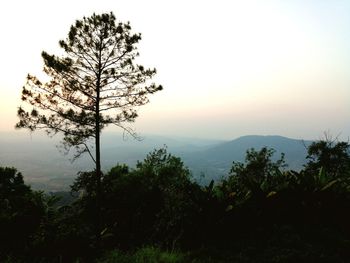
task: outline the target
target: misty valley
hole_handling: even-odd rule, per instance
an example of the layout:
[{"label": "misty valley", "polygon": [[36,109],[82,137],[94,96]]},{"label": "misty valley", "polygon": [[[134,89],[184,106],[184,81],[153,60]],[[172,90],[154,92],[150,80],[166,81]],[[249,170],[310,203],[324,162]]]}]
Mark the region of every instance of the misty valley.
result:
[{"label": "misty valley", "polygon": [[[193,180],[203,185],[227,176],[233,161],[244,161],[246,151],[252,148],[257,149],[268,147],[276,150],[275,159],[283,152],[289,169],[299,171],[306,162],[307,147],[312,141],[291,139],[280,136],[245,136],[230,141],[175,137],[148,135],[141,136],[139,140],[116,133],[108,132],[102,136],[102,167],[105,172],[117,164],[126,164],[133,168],[138,161],[142,161],[148,153],[155,149],[166,148],[171,153],[182,158],[185,165],[190,169]],[[45,134],[11,133],[2,132],[0,138],[0,166],[16,167],[23,174],[25,182],[34,189],[47,191],[68,191],[78,172],[94,169],[88,156],[83,156],[79,159],[72,162],[72,155],[60,150],[60,137],[49,138]]]}]

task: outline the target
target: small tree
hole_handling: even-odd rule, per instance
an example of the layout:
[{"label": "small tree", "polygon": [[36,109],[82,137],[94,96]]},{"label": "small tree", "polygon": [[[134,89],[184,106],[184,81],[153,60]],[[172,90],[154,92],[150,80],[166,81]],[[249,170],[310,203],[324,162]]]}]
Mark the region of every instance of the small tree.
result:
[{"label": "small tree", "polygon": [[233,162],[227,182],[229,186],[241,190],[245,190],[242,192],[244,196],[249,190],[252,194],[263,195],[265,191],[269,191],[273,189],[274,185],[278,184],[279,176],[281,174],[281,170],[287,166],[284,159],[284,154],[282,153],[280,158],[275,161],[273,157],[275,150],[267,147],[264,147],[257,152],[254,148],[247,150],[245,159],[245,163],[237,162]]},{"label": "small tree", "polygon": [[0,248],[0,262],[4,262],[6,255],[14,254],[19,257],[25,255],[28,251],[28,247],[33,244],[33,239],[45,217],[45,198],[42,192],[38,192],[32,191],[30,187],[24,183],[22,174],[14,168],[6,167],[0,167]]},{"label": "small tree", "polygon": [[[28,75],[26,84],[22,91],[22,100],[32,105],[33,109],[28,111],[20,107],[18,111],[19,121],[15,127],[20,128],[26,128],[32,131],[43,128],[49,135],[63,134],[63,146],[67,150],[73,147],[76,151],[74,159],[87,152],[96,164],[96,178],[97,200],[100,199],[101,187],[100,136],[103,129],[111,123],[134,135],[132,131],[125,124],[134,121],[137,116],[136,107],[146,104],[148,100],[147,96],[162,89],[162,87],[148,81],[156,74],[156,69],[146,69],[142,66],[135,64],[134,60],[139,55],[136,45],[141,38],[141,34],[132,34],[130,24],[117,22],[113,13],[98,15],[94,14],[90,17],[85,17],[81,20],[77,20],[71,27],[67,39],[59,41],[59,45],[64,51],[66,55],[61,57],[42,52],[44,63],[44,72],[50,77],[50,81],[43,83],[36,76]],[[94,140],[95,152],[94,156],[89,143],[90,139]]]},{"label": "small tree", "polygon": [[317,174],[322,167],[332,178],[336,178],[340,176],[344,176],[349,175],[350,171],[350,144],[347,142],[343,142],[331,139],[326,137],[325,140],[322,140],[314,142],[308,147],[308,154],[307,156],[308,162],[305,166],[305,171]]}]

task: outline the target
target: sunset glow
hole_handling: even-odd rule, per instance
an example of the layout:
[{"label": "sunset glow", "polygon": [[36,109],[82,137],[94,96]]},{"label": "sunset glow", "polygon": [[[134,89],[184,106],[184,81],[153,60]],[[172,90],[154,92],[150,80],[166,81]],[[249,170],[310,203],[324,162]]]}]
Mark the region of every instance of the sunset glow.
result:
[{"label": "sunset glow", "polygon": [[12,131],[17,120],[16,109],[21,104],[20,95],[27,73],[40,75],[42,70],[41,50],[59,55],[58,41],[66,36],[70,26],[76,19],[96,13],[113,11],[121,21],[130,21],[133,31],[142,33],[139,61],[146,66],[158,68],[156,81],[164,86],[164,90],[153,96],[149,104],[139,110],[139,117],[134,125],[138,132],[228,139],[247,134],[276,134],[299,138],[318,138],[327,130],[346,139],[350,136],[350,73],[350,58],[349,54],[350,40],[350,1],[262,1],[156,1],[62,1],[50,3],[43,1],[3,1],[0,5],[0,20],[2,36],[0,52],[0,67],[2,73],[0,79],[0,130]]}]

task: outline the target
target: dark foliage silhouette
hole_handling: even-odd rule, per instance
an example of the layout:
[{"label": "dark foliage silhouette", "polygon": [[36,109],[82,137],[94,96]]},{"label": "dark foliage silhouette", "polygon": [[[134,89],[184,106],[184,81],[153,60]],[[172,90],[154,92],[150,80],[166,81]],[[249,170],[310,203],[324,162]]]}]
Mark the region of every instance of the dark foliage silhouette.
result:
[{"label": "dark foliage silhouette", "polygon": [[17,256],[21,256],[28,252],[35,241],[35,235],[38,231],[42,222],[44,221],[47,210],[44,193],[32,191],[29,186],[24,184],[22,173],[17,172],[15,168],[4,167],[0,167],[0,248],[0,261],[8,254],[14,254]]},{"label": "dark foliage silhouette", "polygon": [[314,172],[318,171],[322,168],[326,170],[328,174],[334,178],[341,176],[346,172],[350,170],[350,146],[348,142],[339,142],[331,139],[321,140],[322,141],[313,142],[308,148],[308,154],[307,159],[309,160],[306,166],[306,170]]},{"label": "dark foliage silhouette", "polygon": [[[263,148],[259,150],[249,149],[244,163],[233,163],[230,174],[221,180],[202,186],[192,180],[190,172],[179,158],[167,153],[166,149],[159,149],[152,152],[133,169],[119,164],[101,176],[103,193],[101,203],[101,248],[104,255],[95,250],[95,219],[97,193],[94,172],[81,172],[72,187],[73,203],[59,205],[55,197],[46,196],[42,193],[33,191],[23,183],[23,177],[13,168],[1,168],[0,194],[1,198],[0,227],[5,235],[0,238],[2,244],[1,259],[16,260],[27,263],[29,257],[34,262],[115,262],[298,262],[347,262],[349,257],[350,223],[350,199],[349,168],[342,153],[322,162],[316,159],[299,172],[287,170],[283,156],[279,159],[274,158],[274,149]],[[317,156],[323,156],[323,151],[329,151],[328,147],[318,147]],[[323,146],[324,141],[310,146],[309,153],[316,145]],[[21,222],[24,227],[15,227],[14,222]],[[334,163],[345,164],[332,170]],[[349,146],[341,149],[341,153],[348,152]],[[189,251],[181,253],[176,250]]]}]

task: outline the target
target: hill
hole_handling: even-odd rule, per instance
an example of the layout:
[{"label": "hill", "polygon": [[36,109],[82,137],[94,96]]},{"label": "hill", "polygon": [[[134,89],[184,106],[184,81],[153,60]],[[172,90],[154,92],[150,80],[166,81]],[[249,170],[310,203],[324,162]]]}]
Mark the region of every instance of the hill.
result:
[{"label": "hill", "polygon": [[300,170],[305,163],[305,158],[307,154],[307,146],[313,141],[307,141],[292,139],[280,136],[265,136],[252,135],[248,136],[243,136],[231,141],[221,143],[212,147],[195,153],[184,153],[182,156],[190,168],[195,172],[196,176],[200,175],[201,173],[205,175],[204,181],[206,182],[212,178],[217,179],[228,174],[233,161],[237,161],[241,162],[244,161],[246,150],[253,148],[258,150],[265,146],[276,150],[275,157],[276,159],[280,157],[283,152],[285,155],[285,159],[289,169],[296,170]]},{"label": "hill", "polygon": [[[125,163],[132,167],[136,165],[137,161],[145,158],[146,154],[156,148],[167,146],[169,152],[182,158],[184,162],[191,170],[195,179],[205,184],[212,179],[217,179],[227,174],[233,161],[243,161],[246,150],[252,148],[259,149],[265,146],[276,149],[277,157],[283,151],[290,169],[299,170],[305,162],[306,150],[305,145],[309,145],[310,141],[304,141],[277,136],[244,136],[231,141],[215,140],[209,140],[194,138],[170,137],[151,135],[146,135],[139,141],[129,138],[123,138],[122,134],[106,133],[102,135],[102,165],[104,170],[108,170],[118,163]],[[0,166],[13,166],[23,173],[25,180],[35,188],[50,191],[67,190],[78,172],[93,169],[92,163],[88,156],[84,156],[72,164],[69,160],[72,155],[64,155],[58,151],[56,146],[59,142],[59,137],[49,138],[45,134],[9,133],[0,133]]]}]

